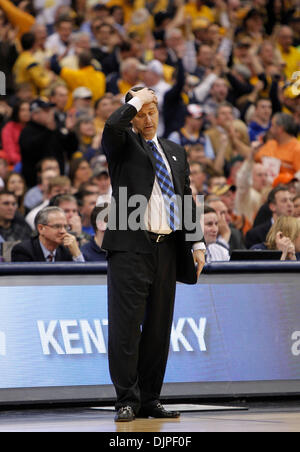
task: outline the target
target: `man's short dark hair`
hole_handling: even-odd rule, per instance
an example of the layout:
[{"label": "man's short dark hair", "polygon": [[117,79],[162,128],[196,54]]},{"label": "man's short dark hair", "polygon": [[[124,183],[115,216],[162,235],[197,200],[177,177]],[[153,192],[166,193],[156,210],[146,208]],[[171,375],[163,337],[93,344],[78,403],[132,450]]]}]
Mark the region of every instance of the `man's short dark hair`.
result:
[{"label": "man's short dark hair", "polygon": [[81,68],[92,65],[92,59],[93,57],[91,51],[87,50],[83,50],[79,55],[78,58],[78,62],[79,68]]},{"label": "man's short dark hair", "polygon": [[29,33],[24,33],[21,38],[21,45],[24,51],[32,49],[35,43],[36,38],[34,34],[35,33],[27,32]]},{"label": "man's short dark hair", "polygon": [[268,196],[268,198],[267,203],[270,204],[270,203],[275,204],[276,202],[276,194],[281,191],[289,191],[288,187],[283,185],[279,185],[277,186],[271,190]]},{"label": "man's short dark hair", "polygon": [[77,200],[79,206],[83,206],[85,197],[93,195],[95,195],[95,193],[87,190],[81,190],[83,191],[78,191],[75,196]]},{"label": "man's short dark hair", "polygon": [[207,214],[211,213],[215,213],[216,215],[216,213],[215,209],[214,209],[208,205],[206,204],[204,204],[204,215]]},{"label": "man's short dark hair", "polygon": [[4,188],[0,190],[0,197],[4,195],[7,195],[14,196],[14,197],[17,201],[17,196],[12,192]]}]

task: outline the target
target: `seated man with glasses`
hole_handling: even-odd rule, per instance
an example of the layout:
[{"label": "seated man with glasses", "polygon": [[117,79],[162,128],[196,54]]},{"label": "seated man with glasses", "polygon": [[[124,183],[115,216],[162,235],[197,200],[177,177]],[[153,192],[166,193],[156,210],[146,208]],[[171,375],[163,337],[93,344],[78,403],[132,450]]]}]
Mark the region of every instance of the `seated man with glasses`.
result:
[{"label": "seated man with glasses", "polygon": [[17,244],[12,250],[12,262],[47,262],[66,261],[85,262],[77,243],[76,237],[70,234],[70,228],[67,222],[64,211],[60,207],[53,206],[42,209],[37,215],[35,219],[35,225],[38,235],[30,239]]}]

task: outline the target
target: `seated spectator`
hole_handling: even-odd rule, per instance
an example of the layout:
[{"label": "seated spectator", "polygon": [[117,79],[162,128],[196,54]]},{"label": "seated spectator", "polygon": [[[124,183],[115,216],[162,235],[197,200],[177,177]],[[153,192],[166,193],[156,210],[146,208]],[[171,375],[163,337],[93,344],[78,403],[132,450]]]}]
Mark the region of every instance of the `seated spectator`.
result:
[{"label": "seated spectator", "polygon": [[93,209],[96,205],[98,197],[98,194],[86,191],[78,192],[76,195],[78,201],[79,209],[82,221],[82,231],[94,237],[94,230],[91,223],[91,213]]},{"label": "seated spectator", "polygon": [[58,176],[50,179],[48,184],[48,188],[44,201],[33,209],[26,215],[25,219],[28,224],[33,231],[35,228],[35,218],[39,211],[50,205],[49,204],[51,198],[60,194],[69,194],[71,190],[71,184],[70,179],[66,176]]},{"label": "seated spectator", "polygon": [[281,260],[300,260],[300,223],[299,219],[289,216],[279,216],[276,220],[270,229],[267,235],[265,242],[252,246],[251,249],[258,250],[278,250],[282,251]]},{"label": "seated spectator", "polygon": [[22,215],[17,212],[18,205],[16,196],[12,193],[4,189],[0,190],[0,235],[4,241],[15,241],[28,239],[31,235],[32,231],[25,221]]},{"label": "seated spectator", "polygon": [[0,158],[0,191],[4,186],[4,181],[6,177],[7,173],[8,167],[7,161],[3,158]]},{"label": "seated spectator", "polygon": [[50,156],[56,158],[59,163],[61,173],[64,174],[65,158],[71,156],[76,151],[78,144],[77,138],[73,131],[67,129],[63,132],[56,128],[53,105],[44,98],[38,98],[32,101],[30,108],[31,114],[31,119],[24,128],[21,133],[19,142],[21,151],[22,161],[22,173],[25,179],[27,187],[31,188],[36,185],[37,181],[36,168],[36,164],[44,158]]},{"label": "seated spectator", "polygon": [[256,101],[254,113],[248,126],[249,137],[251,142],[258,141],[262,142],[263,138],[270,128],[271,127],[272,105],[271,101],[268,99],[261,98]]},{"label": "seated spectator", "polygon": [[223,203],[219,197],[213,196],[215,197],[210,196],[205,199],[205,204],[214,209],[217,214],[218,218],[219,235],[218,236],[218,243],[222,243],[225,247],[231,251],[238,249],[245,249],[245,245],[242,233],[231,222],[231,218],[228,212],[227,206]]},{"label": "seated spectator", "polygon": [[19,55],[13,67],[13,72],[15,79],[15,83],[19,84],[24,83],[29,83],[34,96],[43,95],[45,90],[51,82],[52,78],[50,73],[41,65],[37,61],[34,57],[34,53],[36,49],[36,37],[32,32],[22,34],[21,41],[22,51]]},{"label": "seated spectator", "polygon": [[69,228],[66,221],[66,217],[62,209],[55,207],[48,207],[39,211],[35,221],[35,225],[38,235],[28,240],[26,240],[14,246],[11,256],[13,262],[46,262],[67,261],[84,262],[84,259],[78,246],[76,238],[69,233]]},{"label": "seated spectator", "polygon": [[141,84],[140,69],[141,65],[140,61],[136,58],[127,58],[121,62],[120,67],[120,73],[112,74],[107,83],[107,91],[113,95],[120,94],[125,95],[131,88],[131,87],[136,85]]},{"label": "seated spectator", "polygon": [[70,164],[70,168],[69,175],[72,183],[73,193],[74,193],[79,190],[80,185],[84,183],[89,181],[92,175],[92,170],[88,161],[84,158],[77,158],[79,159],[75,159],[71,160]]},{"label": "seated spectator", "polygon": [[53,197],[50,201],[49,206],[56,206],[61,208],[64,212],[66,216],[67,223],[70,229],[70,234],[73,234],[76,238],[78,242],[80,247],[87,243],[91,239],[90,235],[82,231],[82,223],[81,218],[79,214],[79,208],[77,200],[73,195],[65,194],[67,195],[58,195]]},{"label": "seated spectator", "polygon": [[250,143],[247,127],[242,121],[234,119],[233,108],[231,104],[223,103],[217,108],[216,121],[216,125],[206,131],[206,134],[210,139],[214,152],[215,157],[214,166],[215,171],[222,172],[220,173],[226,172],[226,164],[228,165],[231,159],[237,155],[241,155],[246,158],[251,150],[249,145]]},{"label": "seated spectator", "polygon": [[268,196],[268,204],[270,209],[272,213],[272,218],[261,224],[249,230],[246,235],[245,239],[246,247],[249,248],[259,243],[265,242],[268,233],[272,225],[277,218],[283,215],[286,216],[293,216],[293,211],[294,209],[292,200],[292,196],[287,187],[283,185],[279,185],[272,189]]},{"label": "seated spectator", "polygon": [[111,188],[111,182],[108,170],[105,168],[100,168],[95,171],[94,176],[90,179],[97,185],[99,193],[99,196],[104,195],[111,194],[112,189]]},{"label": "seated spectator", "polygon": [[23,217],[25,215],[24,196],[26,191],[26,187],[24,178],[19,174],[14,172],[11,172],[7,177],[5,183],[5,188],[16,196],[18,203],[18,210]]},{"label": "seated spectator", "polygon": [[197,194],[202,195],[206,190],[205,186],[204,185],[206,181],[206,175],[204,171],[203,170],[202,165],[198,162],[191,162],[189,163],[190,173],[190,179],[191,185],[193,185],[194,186],[197,193]]},{"label": "seated spectator", "polygon": [[294,217],[299,218],[300,218],[300,195],[298,195],[293,198],[294,213]]},{"label": "seated spectator", "polygon": [[271,157],[276,159],[279,161],[280,169],[280,173],[288,173],[293,175],[300,170],[300,143],[295,136],[296,130],[295,123],[291,115],[284,113],[276,113],[272,119],[272,124],[270,129],[270,133],[273,138],[269,140],[263,145],[259,149],[254,158],[256,162],[262,162],[265,157]]},{"label": "seated spectator", "polygon": [[52,54],[57,54],[60,56],[66,56],[73,53],[73,49],[70,47],[72,31],[73,24],[73,20],[65,14],[58,17],[55,22],[55,32],[50,35],[46,40],[45,44],[45,48]]},{"label": "seated spectator", "polygon": [[108,208],[108,204],[104,205],[94,207],[94,208],[91,214],[91,223],[94,230],[95,235],[90,240],[90,241],[81,247],[81,251],[84,257],[85,261],[106,261],[106,252],[101,248],[104,234],[107,224],[108,214],[103,218],[101,218],[101,213],[105,212]]},{"label": "seated spectator", "polygon": [[212,208],[208,206],[204,206],[204,237],[206,245],[206,262],[208,263],[218,261],[229,261],[230,257],[228,249],[223,245],[217,242],[219,232],[218,227],[218,217],[216,211]]},{"label": "seated spectator", "polygon": [[56,83],[52,88],[50,92],[49,99],[52,104],[54,104],[54,110],[55,108],[54,114],[57,127],[59,129],[66,127],[66,120],[67,116],[66,107],[68,100],[68,90],[66,86],[62,83]]},{"label": "seated spectator", "polygon": [[251,224],[247,218],[243,215],[238,215],[235,210],[236,187],[237,186],[233,185],[226,184],[222,186],[216,186],[213,190],[213,194],[219,197],[222,202],[226,205],[228,213],[228,217],[230,218],[230,223],[237,229],[241,232],[244,237],[247,231],[251,228]]},{"label": "seated spectator", "polygon": [[96,135],[96,131],[94,123],[94,118],[91,116],[82,115],[77,119],[76,124],[74,129],[79,143],[77,151],[73,154],[73,158],[80,158],[84,157],[89,161],[99,153],[100,141],[100,137]]},{"label": "seated spectator", "polygon": [[193,145],[199,143],[203,145],[206,159],[206,166],[209,162],[212,168],[215,156],[211,143],[209,136],[204,135],[202,130],[203,124],[203,120],[204,116],[202,108],[196,104],[189,104],[186,108],[186,114],[184,126],[180,130],[172,132],[169,136],[168,139],[182,146]]},{"label": "seated spectator", "polygon": [[13,166],[21,161],[20,147],[19,143],[19,139],[21,132],[25,125],[30,119],[30,105],[28,101],[23,101],[18,103],[13,107],[13,111],[9,123],[8,121],[1,131],[2,139],[2,147],[4,152],[5,158],[9,165]]},{"label": "seated spectator", "polygon": [[237,214],[245,216],[252,225],[259,209],[267,199],[267,196],[271,189],[271,185],[269,183],[267,169],[260,163],[255,163],[253,159],[253,154],[251,154],[243,163],[236,175],[236,183],[237,191],[236,189],[235,207]]},{"label": "seated spectator", "polygon": [[24,202],[25,207],[30,211],[35,207],[43,202],[44,196],[47,192],[48,188],[49,178],[59,176],[60,174],[60,168],[57,160],[53,157],[46,157],[39,162],[36,166],[37,180],[37,185],[28,190],[25,195]]},{"label": "seated spectator", "polygon": [[110,93],[106,93],[106,94],[96,101],[94,108],[95,113],[94,124],[96,129],[96,133],[102,133],[104,128],[105,123],[106,121],[113,112],[114,111],[113,106],[113,95]]},{"label": "seated spectator", "polygon": [[83,115],[93,116],[92,94],[91,90],[84,86],[81,86],[73,90],[72,95],[72,105],[69,111],[72,114],[77,118]]}]

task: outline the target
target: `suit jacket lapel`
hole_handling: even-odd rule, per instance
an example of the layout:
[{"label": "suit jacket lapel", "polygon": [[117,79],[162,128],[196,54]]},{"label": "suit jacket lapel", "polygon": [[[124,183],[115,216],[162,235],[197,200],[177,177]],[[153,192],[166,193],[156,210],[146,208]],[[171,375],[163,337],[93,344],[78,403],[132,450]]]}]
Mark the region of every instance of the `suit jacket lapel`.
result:
[{"label": "suit jacket lapel", "polygon": [[177,171],[176,172],[178,163],[176,163],[174,159],[173,161],[173,156],[174,152],[172,151],[171,147],[168,142],[163,140],[159,139],[160,146],[161,146],[168,161],[171,170],[175,191],[175,192],[179,193],[178,188],[180,187],[180,183]]}]

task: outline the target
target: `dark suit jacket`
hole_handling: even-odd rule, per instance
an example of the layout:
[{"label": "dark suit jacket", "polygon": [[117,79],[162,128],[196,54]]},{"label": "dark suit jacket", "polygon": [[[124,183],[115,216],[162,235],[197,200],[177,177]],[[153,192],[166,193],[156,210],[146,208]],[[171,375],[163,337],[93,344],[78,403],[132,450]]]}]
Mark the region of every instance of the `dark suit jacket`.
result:
[{"label": "dark suit jacket", "polygon": [[[25,241],[19,243],[14,246],[12,250],[11,257],[12,262],[45,262],[44,255],[40,245],[38,237],[35,237]],[[57,249],[55,259],[55,261],[73,261],[72,256],[70,252],[64,246],[60,245]]]},{"label": "dark suit jacket", "polygon": [[265,242],[266,238],[267,235],[272,225],[272,224],[271,220],[268,221],[258,226],[251,229],[247,232],[245,240],[246,246],[249,250],[253,245],[259,244]]},{"label": "dark suit jacket", "polygon": [[[145,231],[141,229],[135,231],[127,229],[122,231],[119,225],[119,206],[128,204],[128,199],[135,195],[143,195],[147,202],[150,198],[155,178],[155,159],[149,146],[141,135],[133,132],[130,121],[134,118],[137,112],[135,108],[129,104],[125,104],[112,114],[106,123],[103,134],[102,145],[108,161],[112,187],[112,195],[115,202],[116,215],[113,222],[113,215],[109,217],[108,227],[104,235],[102,248],[111,251],[132,251],[142,253],[149,253],[153,251],[153,245]],[[191,195],[189,176],[189,167],[187,162],[185,150],[180,146],[166,139],[160,139],[159,142],[163,149],[172,171],[175,193],[184,199],[184,195]],[[177,280],[191,284],[196,282],[196,273],[191,250],[192,242],[186,242],[186,232],[192,233],[194,231],[186,231],[183,225],[183,229],[175,232],[178,256],[178,263]],[[195,220],[196,207],[194,203],[189,203],[191,211],[187,212],[188,208],[183,210]],[[126,187],[127,193],[124,199],[119,193],[119,187]],[[203,241],[201,230],[192,241]],[[137,206],[127,208],[127,219],[131,213],[136,210]],[[144,209],[141,214],[142,219],[144,214]]]}]

